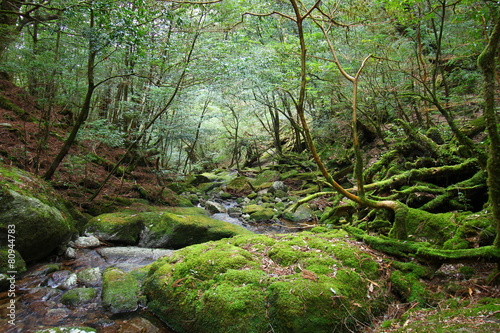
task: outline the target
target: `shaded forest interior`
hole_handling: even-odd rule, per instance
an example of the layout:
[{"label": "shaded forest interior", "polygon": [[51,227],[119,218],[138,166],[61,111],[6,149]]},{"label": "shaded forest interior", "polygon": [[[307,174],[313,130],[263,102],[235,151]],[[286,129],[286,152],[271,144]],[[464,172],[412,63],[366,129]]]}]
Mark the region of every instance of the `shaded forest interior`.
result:
[{"label": "shaded forest interior", "polygon": [[[70,202],[90,217],[128,207],[138,198],[162,206],[196,205],[210,192],[196,188],[201,177],[230,169],[240,176],[255,176],[274,171],[296,198],[290,212],[305,204],[314,208],[314,222],[327,229],[344,229],[355,238],[393,257],[415,260],[437,270],[442,264],[475,262],[500,263],[500,145],[498,110],[500,7],[496,1],[273,1],[214,1],[207,2],[134,0],[132,1],[2,1],[0,13],[0,162],[29,171],[48,181]],[[245,184],[228,192],[235,199],[269,188],[270,184]],[[498,269],[491,266],[487,284],[499,284]]]}]

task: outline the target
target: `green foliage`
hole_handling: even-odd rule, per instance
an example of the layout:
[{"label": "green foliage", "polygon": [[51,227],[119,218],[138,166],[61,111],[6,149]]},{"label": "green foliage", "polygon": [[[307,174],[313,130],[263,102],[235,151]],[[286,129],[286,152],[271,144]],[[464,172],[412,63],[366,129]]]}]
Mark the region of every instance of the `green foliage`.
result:
[{"label": "green foliage", "polygon": [[86,127],[78,133],[78,140],[90,140],[94,142],[100,142],[110,147],[115,148],[123,147],[124,143],[124,133],[119,130],[117,126],[110,123],[105,119],[100,119],[92,122],[87,123]]}]

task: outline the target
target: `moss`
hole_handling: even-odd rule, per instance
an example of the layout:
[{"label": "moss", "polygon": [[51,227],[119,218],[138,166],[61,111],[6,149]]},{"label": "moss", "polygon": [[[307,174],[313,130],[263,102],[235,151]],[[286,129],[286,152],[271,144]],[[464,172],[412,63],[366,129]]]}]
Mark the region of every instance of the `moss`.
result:
[{"label": "moss", "polygon": [[268,182],[270,185],[266,187],[269,187],[274,181],[278,180],[279,176],[279,172],[274,170],[264,170],[264,171],[258,174],[253,182],[252,182],[254,186],[260,187],[262,185]]},{"label": "moss", "polygon": [[250,215],[250,219],[254,221],[267,221],[272,219],[276,214],[276,213],[273,209],[269,208],[264,208],[251,214]]},{"label": "moss", "polygon": [[412,273],[404,273],[400,271],[394,271],[391,275],[390,280],[395,291],[397,291],[403,299],[407,302],[415,302],[422,306],[426,306],[428,302],[430,296],[430,292],[426,289],[426,285],[419,280],[418,276]]},{"label": "moss", "polygon": [[125,212],[123,213],[112,213],[100,215],[90,220],[85,229],[85,232],[93,234],[97,237],[104,239],[103,240],[132,245],[138,244],[140,233],[143,227],[143,219],[137,214],[132,214]]},{"label": "moss", "polygon": [[121,313],[134,311],[137,309],[139,304],[143,302],[140,289],[140,283],[133,274],[123,272],[123,271],[115,267],[110,267],[105,270],[103,276],[102,303],[103,307],[113,313]]},{"label": "moss", "polygon": [[237,196],[245,196],[251,193],[252,189],[249,182],[249,179],[243,176],[242,177],[238,177],[230,181],[226,186],[226,190],[227,192]]},{"label": "moss", "polygon": [[0,95],[0,107],[7,110],[12,111],[22,118],[22,120],[27,120],[27,115],[26,111],[25,111],[16,105],[11,101],[5,97]]},{"label": "moss", "polygon": [[261,235],[245,236],[190,246],[178,251],[171,257],[161,259],[149,266],[149,275],[143,288],[149,300],[148,307],[179,332],[266,332],[271,329],[276,332],[308,331],[317,332],[345,331],[356,328],[357,324],[369,322],[373,316],[384,310],[387,302],[384,283],[380,278],[379,266],[375,260],[352,244],[339,240],[336,236],[346,234],[342,232],[319,234],[307,232],[300,234],[267,236]]},{"label": "moss", "polygon": [[[390,331],[399,332],[415,332],[426,333],[435,332],[439,333],[458,332],[498,332],[500,316],[499,312],[500,304],[497,298],[483,298],[477,302],[471,302],[467,300],[462,300],[453,298],[440,306],[440,312],[433,309],[420,310],[415,309],[402,316],[398,323],[393,321],[393,326],[402,328]],[[409,320],[411,316],[418,316],[419,320]]]},{"label": "moss", "polygon": [[452,237],[457,227],[456,222],[456,217],[454,213],[434,214],[418,209],[411,208],[401,205],[395,210],[395,220],[394,225],[388,236],[403,240],[409,240],[423,242],[428,242],[437,245],[442,245],[444,242]]},{"label": "moss", "polygon": [[96,296],[96,292],[94,288],[74,288],[64,293],[61,299],[61,303],[68,306],[73,307],[80,306],[84,304],[90,303]]},{"label": "moss", "polygon": [[20,274],[26,271],[26,264],[18,251],[7,248],[0,248],[0,274],[5,274],[9,271],[14,271]]}]

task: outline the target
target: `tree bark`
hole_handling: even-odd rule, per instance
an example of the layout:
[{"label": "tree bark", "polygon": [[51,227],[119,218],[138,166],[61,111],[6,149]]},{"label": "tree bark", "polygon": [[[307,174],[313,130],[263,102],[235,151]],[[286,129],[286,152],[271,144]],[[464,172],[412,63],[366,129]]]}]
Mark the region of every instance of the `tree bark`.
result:
[{"label": "tree bark", "polygon": [[496,14],[496,21],[494,29],[489,39],[488,44],[478,58],[478,65],[482,73],[484,80],[483,90],[484,100],[484,114],[486,122],[486,128],[490,139],[489,156],[487,163],[489,199],[489,203],[493,213],[493,219],[497,227],[497,234],[493,245],[500,249],[500,151],[500,134],[498,130],[498,120],[496,111],[495,94],[496,82],[495,78],[496,68],[496,56],[498,49],[500,38],[500,7]]},{"label": "tree bark", "polygon": [[[79,130],[85,122],[89,115],[93,93],[96,87],[94,80],[95,59],[97,55],[97,51],[92,40],[89,43],[89,53],[87,63],[87,90],[84,102],[77,119],[74,124],[71,132],[57,155],[48,169],[42,177],[46,180],[51,180],[55,172],[75,141]],[[94,28],[94,15],[91,9],[91,17],[90,28]]]}]

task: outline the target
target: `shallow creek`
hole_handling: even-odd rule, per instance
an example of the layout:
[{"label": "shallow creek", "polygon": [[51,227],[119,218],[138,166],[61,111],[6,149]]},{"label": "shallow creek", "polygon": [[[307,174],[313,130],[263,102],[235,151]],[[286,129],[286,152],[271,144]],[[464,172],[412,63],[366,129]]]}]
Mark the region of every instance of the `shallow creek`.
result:
[{"label": "shallow creek", "polygon": [[[54,257],[50,260],[31,266],[16,282],[16,312],[15,325],[10,325],[8,321],[10,298],[7,292],[0,293],[0,332],[13,333],[20,333],[33,332],[39,329],[64,326],[85,326],[94,328],[101,333],[114,333],[124,332],[137,333],[141,332],[154,333],[176,333],[166,326],[145,308],[138,308],[135,312],[122,315],[114,315],[104,309],[101,303],[102,279],[93,285],[84,285],[76,278],[76,274],[83,270],[91,268],[99,268],[101,273],[109,266],[116,266],[126,271],[146,265],[165,255],[171,254],[173,250],[157,249],[147,249],[135,247],[101,247],[93,249],[77,248],[73,259],[67,259],[61,256]],[[212,215],[213,218],[242,226],[256,233],[263,234],[283,233],[299,231],[308,229],[314,225],[310,223],[296,223],[283,220],[277,220],[266,222],[252,222],[244,219],[241,213],[217,213]],[[64,292],[70,289],[85,286],[95,288],[97,294],[90,303],[73,307],[62,304],[61,299]],[[233,201],[220,201],[226,209],[233,208],[238,205]]]},{"label": "shallow creek", "polygon": [[65,291],[81,285],[74,277],[73,282],[70,276],[88,268],[98,268],[103,272],[105,268],[114,265],[126,271],[149,264],[164,255],[170,254],[172,250],[147,249],[132,247],[116,247],[110,248],[102,247],[95,249],[76,249],[76,258],[71,260],[57,257],[50,261],[31,266],[28,270],[16,283],[16,312],[15,325],[9,324],[7,320],[9,298],[6,292],[0,295],[0,331],[9,333],[28,332],[33,332],[39,329],[62,326],[86,326],[94,328],[103,333],[132,332],[173,333],[148,311],[140,308],[132,314],[122,315],[113,315],[105,310],[101,304],[102,280],[96,282],[93,286],[97,292],[92,302],[74,307],[66,306],[61,303],[61,298]]}]

